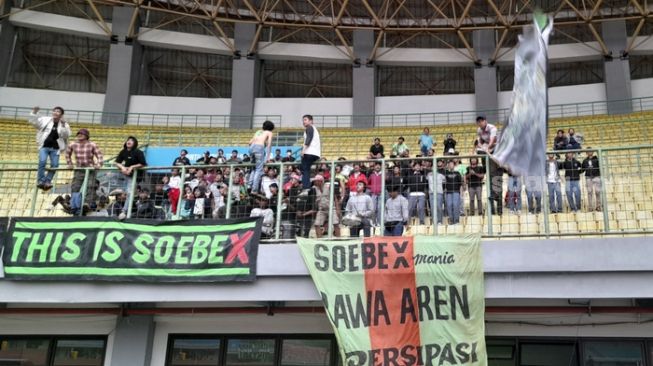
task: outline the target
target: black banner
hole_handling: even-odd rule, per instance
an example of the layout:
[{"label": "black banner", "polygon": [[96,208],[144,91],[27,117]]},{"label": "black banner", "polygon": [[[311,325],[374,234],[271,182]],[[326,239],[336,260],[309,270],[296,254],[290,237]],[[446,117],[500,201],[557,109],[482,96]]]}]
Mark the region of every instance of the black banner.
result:
[{"label": "black banner", "polygon": [[119,221],[107,218],[69,218],[55,219],[13,218],[4,237],[3,265],[6,279],[21,280],[91,280],[114,281],[177,282],[255,281],[256,275],[256,262],[261,230],[261,219],[204,220],[200,221],[173,221],[133,220]]}]

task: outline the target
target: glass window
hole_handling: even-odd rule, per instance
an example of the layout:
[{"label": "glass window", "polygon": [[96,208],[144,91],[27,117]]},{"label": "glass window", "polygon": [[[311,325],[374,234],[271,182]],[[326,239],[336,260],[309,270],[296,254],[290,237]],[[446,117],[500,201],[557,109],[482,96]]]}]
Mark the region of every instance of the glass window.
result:
[{"label": "glass window", "polygon": [[105,340],[63,340],[57,340],[56,345],[54,361],[53,366],[75,366],[79,365],[90,366],[103,366],[103,361],[105,344]]},{"label": "glass window", "polygon": [[556,366],[560,365],[573,366],[578,366],[578,358],[575,344],[556,344],[534,343],[520,344],[520,366]]},{"label": "glass window", "polygon": [[275,361],[274,355],[275,353],[275,339],[229,339],[227,346],[226,366],[269,366],[274,365]]},{"label": "glass window", "polygon": [[0,365],[5,366],[21,366],[25,365],[38,366],[47,366],[48,358],[48,353],[50,341],[46,339],[16,339],[0,338]]},{"label": "glass window", "polygon": [[592,341],[583,343],[583,357],[585,366],[640,366],[644,365],[643,348],[641,342],[631,341]]},{"label": "glass window", "polygon": [[488,357],[488,366],[515,366],[515,350],[516,348],[514,340],[506,340],[494,339],[492,340],[487,340],[486,345]]},{"label": "glass window", "polygon": [[194,365],[203,366],[207,365],[216,366],[218,365],[221,346],[221,343],[219,339],[175,339],[173,343],[170,364],[172,366],[183,366]]},{"label": "glass window", "polygon": [[331,355],[331,340],[327,339],[315,339],[311,340],[303,339],[285,339],[282,343],[282,349],[281,366],[300,366],[304,365],[313,366],[326,366],[330,365]]}]

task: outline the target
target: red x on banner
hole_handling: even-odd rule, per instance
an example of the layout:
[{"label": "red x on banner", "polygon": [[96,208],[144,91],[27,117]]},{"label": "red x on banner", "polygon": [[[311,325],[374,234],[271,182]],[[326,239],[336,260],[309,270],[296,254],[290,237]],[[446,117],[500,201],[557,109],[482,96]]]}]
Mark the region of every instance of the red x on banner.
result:
[{"label": "red x on banner", "polygon": [[231,234],[230,239],[232,246],[230,251],[225,260],[225,264],[232,264],[237,256],[239,261],[243,264],[249,264],[249,258],[245,248],[246,245],[254,235],[254,232],[250,230],[245,233],[240,239],[237,234]]}]

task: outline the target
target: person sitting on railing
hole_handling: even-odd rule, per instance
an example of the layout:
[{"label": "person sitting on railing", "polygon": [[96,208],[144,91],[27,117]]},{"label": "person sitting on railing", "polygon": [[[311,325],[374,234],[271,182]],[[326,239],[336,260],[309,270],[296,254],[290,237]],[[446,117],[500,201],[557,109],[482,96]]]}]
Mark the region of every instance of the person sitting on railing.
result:
[{"label": "person sitting on railing", "polygon": [[73,169],[72,155],[74,152],[76,161],[75,168],[95,168],[90,170],[80,169],[75,170],[71,184],[71,201],[70,205],[73,215],[78,215],[82,214],[82,204],[81,189],[86,178],[86,182],[85,203],[86,211],[95,210],[96,206],[96,169],[102,168],[103,162],[103,155],[100,149],[94,142],[90,141],[90,134],[87,129],[81,128],[76,135],[77,141],[68,146],[66,150],[66,162],[69,168]]},{"label": "person sitting on railing", "polygon": [[329,203],[330,189],[329,183],[325,183],[325,178],[319,174],[313,178],[313,188],[315,192],[315,204],[317,208],[317,211],[314,224],[317,239],[318,238],[322,237],[327,230],[331,230],[328,228],[329,216],[329,212],[333,210],[332,216],[333,232],[335,237],[340,237],[340,222],[339,197],[334,193],[334,206]]},{"label": "person sitting on railing", "polygon": [[350,174],[347,185],[349,190],[350,197],[357,195],[357,184],[362,181],[366,186],[368,183],[367,178],[364,173],[361,172],[361,168],[360,163],[354,163],[353,168],[354,168],[353,173]]},{"label": "person sitting on railing", "polygon": [[261,179],[263,175],[263,170],[265,162],[271,159],[271,148],[273,136],[273,131],[275,127],[274,123],[270,121],[265,121],[262,126],[262,129],[257,131],[249,142],[249,152],[255,165],[255,169],[250,174],[248,183],[248,187],[251,192],[259,192],[260,188]]},{"label": "person sitting on railing", "polygon": [[180,156],[174,159],[172,166],[183,165],[191,165],[191,163],[187,156],[188,153],[186,149],[182,149],[180,152]]},{"label": "person sitting on railing", "polygon": [[[582,161],[582,172],[585,173],[586,189],[588,200],[588,211],[601,211],[601,180],[599,162],[598,158],[593,151],[589,151],[586,158]],[[591,150],[591,147],[587,148]]]},{"label": "person sitting on railing", "polygon": [[435,143],[432,136],[430,135],[430,131],[428,127],[423,128],[423,132],[420,136],[418,142],[418,144],[420,147],[421,156],[428,156],[429,149],[430,151],[434,145],[435,147]]},{"label": "person sitting on railing", "polygon": [[372,200],[365,192],[366,188],[366,183],[363,181],[358,181],[357,186],[356,195],[350,197],[347,203],[345,211],[346,211],[346,215],[356,215],[360,220],[360,224],[355,226],[350,226],[350,237],[358,237],[362,228],[364,237],[371,237],[371,219],[374,213],[374,208]]},{"label": "person sitting on railing", "polygon": [[405,144],[405,140],[402,136],[398,138],[397,143],[393,144],[392,147],[392,153],[391,158],[405,158],[409,157],[409,149],[407,145]]},{"label": "person sitting on railing", "polygon": [[425,216],[426,194],[428,190],[428,181],[422,169],[422,164],[418,161],[413,162],[412,173],[407,178],[410,193],[408,197],[410,217],[419,217],[419,225],[425,225]]},{"label": "person sitting on railing", "polygon": [[444,148],[442,153],[446,155],[449,151],[455,151],[456,146],[457,142],[456,141],[453,137],[453,134],[449,133],[450,134],[447,134],[446,138],[443,142],[443,146]]},{"label": "person sitting on railing", "polygon": [[386,201],[385,205],[384,226],[384,236],[403,236],[404,229],[408,229],[408,223],[410,218],[409,211],[409,203],[407,199],[400,194],[400,187],[392,185],[389,188],[390,197]]},{"label": "person sitting on railing", "polygon": [[568,133],[568,143],[566,149],[569,150],[578,150],[582,148],[581,145],[582,138],[577,137],[573,128],[569,128]]},{"label": "person sitting on railing", "polygon": [[[138,141],[134,136],[129,136],[114,162],[114,165],[120,170],[121,176],[121,188],[128,192],[131,191],[132,178],[135,170],[139,168],[147,166],[147,164],[144,153],[138,148]],[[141,177],[137,179],[140,181]]]},{"label": "person sitting on railing", "polygon": [[33,125],[37,130],[36,140],[39,151],[39,156],[37,178],[37,187],[42,190],[46,191],[52,188],[52,180],[56,171],[50,170],[45,174],[47,159],[50,158],[50,168],[55,170],[58,166],[60,153],[66,150],[69,137],[71,133],[70,126],[66,121],[62,119],[64,112],[63,107],[57,107],[53,108],[51,117],[41,116],[38,114],[40,107],[34,107],[30,115],[29,123]]},{"label": "person sitting on railing", "polygon": [[373,145],[371,145],[369,150],[368,159],[380,159],[384,158],[384,147],[381,143],[381,142],[380,138],[376,137],[374,140]]},{"label": "person sitting on railing", "polygon": [[554,139],[553,149],[554,151],[567,149],[567,146],[569,142],[569,140],[562,129],[558,129],[556,135]]},{"label": "person sitting on railing", "polygon": [[575,159],[575,153],[569,151],[566,155],[566,160],[562,163],[562,167],[565,171],[566,182],[565,187],[568,204],[570,211],[577,212],[581,209],[580,180],[580,175],[582,171],[581,163]]},{"label": "person sitting on railing", "polygon": [[476,118],[477,130],[477,138],[475,144],[475,154],[490,154],[492,153],[497,142],[497,134],[498,130],[493,124],[489,124],[484,116],[479,116]]}]

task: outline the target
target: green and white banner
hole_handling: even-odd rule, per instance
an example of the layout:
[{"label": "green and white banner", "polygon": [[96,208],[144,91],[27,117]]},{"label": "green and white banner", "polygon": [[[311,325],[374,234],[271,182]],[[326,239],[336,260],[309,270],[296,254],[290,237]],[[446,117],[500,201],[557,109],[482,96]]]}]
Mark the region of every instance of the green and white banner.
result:
[{"label": "green and white banner", "polygon": [[5,280],[88,280],[121,281],[178,282],[253,281],[256,277],[256,264],[262,219],[182,221],[163,222],[150,220],[137,220],[119,221],[107,218],[75,218],[53,219],[21,218],[11,220],[9,227],[3,238],[4,249],[2,257]]},{"label": "green and white banner", "polygon": [[341,241],[297,239],[307,266],[323,300],[326,311],[339,343],[341,356],[346,366],[381,365],[428,365],[487,365],[484,328],[484,284],[479,236],[416,237],[380,237]]}]

